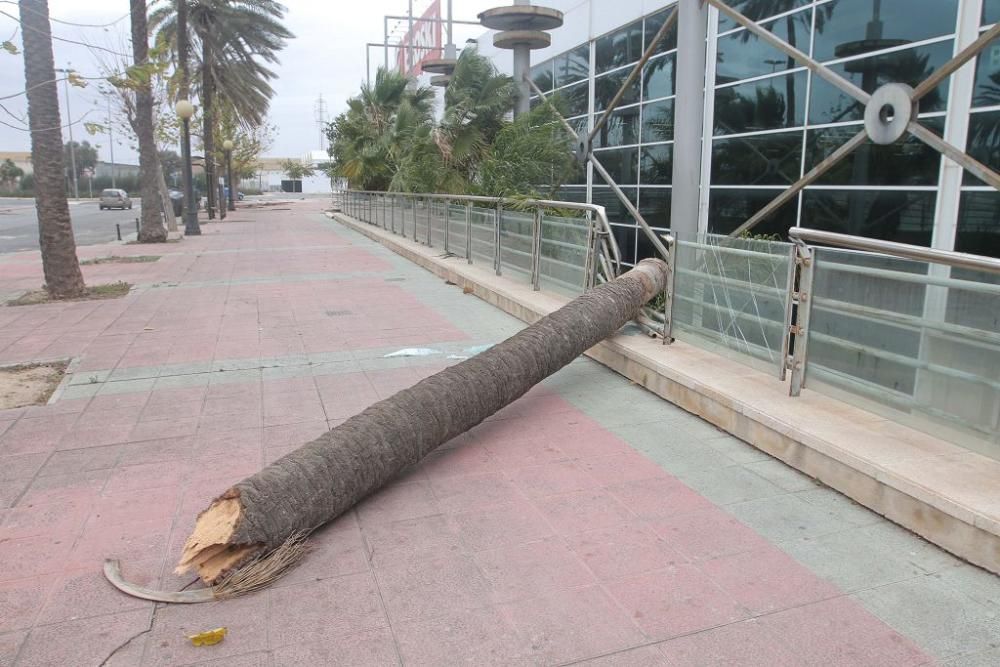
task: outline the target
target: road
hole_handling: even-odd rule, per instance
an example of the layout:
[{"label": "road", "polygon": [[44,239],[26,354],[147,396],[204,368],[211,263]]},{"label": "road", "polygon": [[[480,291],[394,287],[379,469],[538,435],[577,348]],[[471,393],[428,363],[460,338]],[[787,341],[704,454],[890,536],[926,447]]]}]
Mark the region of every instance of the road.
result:
[{"label": "road", "polygon": [[[120,224],[123,236],[130,232],[134,232],[135,220],[140,214],[140,203],[135,198],[133,210],[99,210],[96,200],[91,200],[78,202],[70,201],[70,209],[75,238],[77,245],[87,245],[107,242],[116,240],[115,223]],[[38,233],[36,212],[33,199],[21,198],[0,198],[0,254],[38,249]]]}]

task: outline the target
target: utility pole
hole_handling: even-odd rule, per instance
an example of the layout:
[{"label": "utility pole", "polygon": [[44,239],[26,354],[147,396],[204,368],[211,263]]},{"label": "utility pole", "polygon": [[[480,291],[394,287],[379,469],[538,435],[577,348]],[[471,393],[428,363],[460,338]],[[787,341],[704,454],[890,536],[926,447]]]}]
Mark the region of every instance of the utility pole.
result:
[{"label": "utility pole", "polygon": [[324,143],[326,120],[327,105],[321,93],[320,93],[314,107],[314,117],[318,126],[319,136],[319,146],[320,150],[324,150]]},{"label": "utility pole", "polygon": [[54,71],[65,74],[64,81],[65,87],[67,118],[67,123],[69,134],[70,157],[74,198],[79,199],[78,177],[77,174],[75,156],[75,148],[73,138],[73,123],[70,108],[70,99],[69,76],[73,70],[71,68],[71,63],[67,62],[67,69],[55,69]]},{"label": "utility pole", "polygon": [[107,127],[109,139],[110,162],[111,168],[111,182],[112,188],[116,188],[116,168],[114,154],[114,142],[111,99],[112,93],[105,88],[101,87],[99,92],[106,97],[107,105]]},{"label": "utility pole", "polygon": [[407,66],[405,74],[408,74],[414,68],[413,55],[413,27],[413,0],[409,0],[408,5],[408,24],[407,47]]}]

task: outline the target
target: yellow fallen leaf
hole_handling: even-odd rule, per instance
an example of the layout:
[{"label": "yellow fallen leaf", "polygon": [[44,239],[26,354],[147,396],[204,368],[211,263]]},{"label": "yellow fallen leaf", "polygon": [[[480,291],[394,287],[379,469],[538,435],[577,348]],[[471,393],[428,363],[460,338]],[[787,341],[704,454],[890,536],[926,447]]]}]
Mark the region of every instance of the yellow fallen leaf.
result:
[{"label": "yellow fallen leaf", "polygon": [[228,630],[225,626],[189,636],[189,638],[194,646],[210,646],[220,643],[226,636]]}]

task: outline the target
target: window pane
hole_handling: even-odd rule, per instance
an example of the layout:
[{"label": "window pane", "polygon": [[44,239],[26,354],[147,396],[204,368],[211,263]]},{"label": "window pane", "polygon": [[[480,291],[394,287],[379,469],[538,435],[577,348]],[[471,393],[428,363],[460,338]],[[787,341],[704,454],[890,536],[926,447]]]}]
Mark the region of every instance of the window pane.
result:
[{"label": "window pane", "polygon": [[537,65],[531,68],[531,77],[534,83],[544,92],[550,92],[553,87],[552,60],[545,63]]},{"label": "window pane", "polygon": [[717,134],[729,134],[797,126],[802,125],[806,86],[806,72],[797,73],[719,89],[717,89],[715,99],[715,125]]},{"label": "window pane", "polygon": [[669,141],[673,140],[673,127],[674,121],[673,100],[664,100],[643,105],[642,130],[642,142],[650,142]]},{"label": "window pane", "polygon": [[595,147],[619,146],[638,143],[639,106],[635,106],[614,111],[594,140]]},{"label": "window pane", "polygon": [[[645,50],[649,46],[670,13],[674,7],[669,7],[650,16],[645,19],[645,33],[643,49]],[[677,23],[676,19],[673,26],[670,30],[661,40],[654,51],[654,54],[661,53],[677,48]]]},{"label": "window pane", "polygon": [[712,170],[712,184],[741,185],[773,185],[790,184],[798,180],[801,167],[802,137],[801,130],[796,132],[714,140],[713,145]]},{"label": "window pane", "polygon": [[[650,226],[660,229],[669,229],[670,224],[671,198],[672,193],[671,189],[651,188],[640,188],[640,199],[639,210]],[[642,232],[639,239],[640,258],[657,256],[656,251]]]},{"label": "window pane", "polygon": [[[611,231],[620,250],[622,262],[631,265],[637,263],[636,250],[636,240],[638,233],[637,226],[633,225],[616,224],[611,223]],[[605,198],[609,196],[617,201],[613,193],[605,189],[601,191],[601,196]],[[598,192],[595,188],[593,203],[598,203]],[[608,206],[607,211],[610,217],[612,209]]]},{"label": "window pane", "polygon": [[993,40],[983,51],[977,59],[975,87],[973,97],[973,107],[1000,105],[1000,40]]},{"label": "window pane", "polygon": [[[886,83],[901,82],[915,87],[952,56],[953,44],[951,40],[944,42],[871,57],[834,65],[830,68],[870,93]],[[863,119],[863,109],[861,104],[824,80],[814,76],[812,80],[812,97],[810,109],[810,124],[820,124]],[[920,101],[920,112],[942,111],[946,106],[948,85],[947,80]]]},{"label": "window pane", "polygon": [[558,200],[576,202],[586,202],[586,188],[581,188],[568,186],[564,186],[557,189],[556,195]]},{"label": "window pane", "polygon": [[645,66],[643,72],[643,99],[647,100],[671,96],[675,94],[676,67],[676,54],[671,54],[649,61]]},{"label": "window pane", "polygon": [[[967,143],[967,152],[972,157],[995,170],[1000,169],[1000,112],[995,111],[991,112],[970,114],[970,120]],[[966,171],[964,177],[964,183],[968,185],[983,185],[983,182]]]},{"label": "window pane", "polygon": [[[717,56],[717,85],[794,68],[797,66],[794,60],[774,47],[767,44],[754,34],[745,29],[719,38]],[[764,26],[771,32],[784,41],[797,48],[808,51],[812,11],[806,10],[774,21]]]},{"label": "window pane", "polygon": [[[904,139],[891,145],[876,145],[868,141],[850,154],[817,181],[820,185],[886,185],[895,186],[910,185],[931,186],[939,184],[940,153],[910,135]],[[820,129],[808,132],[807,141],[808,147],[806,170],[810,169],[836,150],[860,130],[862,125]],[[922,120],[921,123],[938,134],[942,133],[943,119],[935,118]]]},{"label": "window pane", "polygon": [[[595,111],[601,111],[609,104],[628,77],[629,70],[621,70],[614,73],[599,77],[595,79]],[[618,105],[628,105],[639,101],[640,80],[638,76],[629,87]]]},{"label": "window pane", "polygon": [[640,20],[596,40],[596,72],[599,73],[635,62],[641,57],[642,47],[642,21]]},{"label": "window pane", "polygon": [[638,148],[625,148],[620,149],[595,151],[594,155],[605,168],[615,183],[621,185],[625,184],[632,185],[637,184],[638,164]]},{"label": "window pane", "polygon": [[983,0],[982,21],[983,24],[991,24],[1000,21],[1000,0]]},{"label": "window pane", "polygon": [[[835,0],[829,4],[817,6],[817,29],[814,41],[814,57],[822,61],[853,56],[881,49],[955,33],[958,0],[936,0],[919,3],[918,11],[913,0],[883,0],[879,3],[874,3],[870,0]],[[876,15],[876,7],[880,7],[880,12]]]},{"label": "window pane", "polygon": [[560,87],[586,79],[589,75],[589,61],[590,47],[587,43],[555,59],[555,86]]},{"label": "window pane", "polygon": [[1000,192],[963,192],[961,198],[955,247],[956,251],[996,257],[1000,257]]},{"label": "window pane", "polygon": [[553,100],[557,107],[565,110],[565,116],[574,116],[588,113],[588,84],[585,80],[584,82],[559,90],[554,93]]},{"label": "window pane", "polygon": [[[810,0],[771,0],[767,2],[761,2],[757,0],[730,0],[727,4],[734,9],[752,20],[756,21],[789,11],[796,7],[807,4]],[[719,33],[740,26],[720,13],[719,22]]]},{"label": "window pane", "polygon": [[667,144],[642,147],[641,153],[641,184],[668,185],[672,183],[672,145]]},{"label": "window pane", "polygon": [[[721,189],[712,188],[710,196],[709,213],[709,233],[728,234],[741,225],[781,193],[781,189],[769,190],[755,190]],[[761,222],[748,233],[753,236],[766,235],[776,235],[786,239],[788,230],[795,225],[797,206],[797,198],[793,198],[770,217]]]},{"label": "window pane", "polygon": [[934,223],[936,192],[876,191],[844,191],[806,190],[803,195],[802,226],[848,234],[925,246],[930,244]]}]

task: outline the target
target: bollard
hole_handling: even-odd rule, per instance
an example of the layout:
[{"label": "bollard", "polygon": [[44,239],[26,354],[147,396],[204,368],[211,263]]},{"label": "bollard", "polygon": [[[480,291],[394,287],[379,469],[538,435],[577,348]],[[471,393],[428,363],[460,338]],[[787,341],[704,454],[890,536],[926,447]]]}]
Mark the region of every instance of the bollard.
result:
[{"label": "bollard", "polygon": [[115,225],[116,227],[117,241],[122,241],[121,231],[120,224],[116,223]]},{"label": "bollard", "polygon": [[137,241],[140,233],[140,219],[137,217],[135,220],[137,239]]}]

